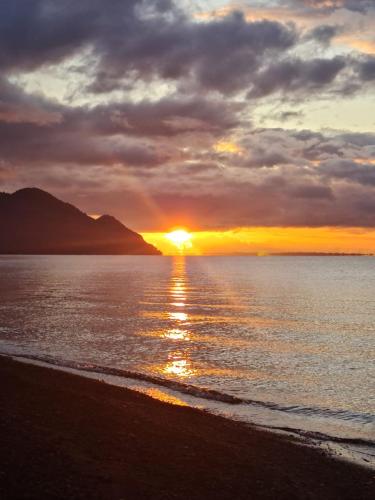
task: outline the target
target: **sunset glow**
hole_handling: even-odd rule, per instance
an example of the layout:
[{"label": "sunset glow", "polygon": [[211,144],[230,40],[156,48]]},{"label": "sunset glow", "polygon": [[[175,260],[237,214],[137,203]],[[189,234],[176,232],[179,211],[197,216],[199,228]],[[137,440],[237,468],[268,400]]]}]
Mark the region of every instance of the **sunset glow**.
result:
[{"label": "sunset glow", "polygon": [[220,141],[214,145],[214,150],[218,153],[225,153],[241,155],[243,151],[242,150],[238,145],[232,142],[228,141]]},{"label": "sunset glow", "polygon": [[[20,4],[13,20],[13,2],[6,0],[3,14],[20,38],[15,51],[14,38],[4,41],[4,61],[0,116],[3,132],[1,136],[0,192],[10,193],[33,185],[80,209],[94,220],[107,213],[129,228],[145,235],[146,240],[168,255],[289,252],[375,252],[371,231],[374,226],[374,193],[375,129],[372,110],[375,73],[374,2],[369,0],[255,0],[236,2],[225,0],[113,2],[103,15],[101,3],[62,2],[61,9],[49,9],[47,0],[30,4],[30,30],[39,41],[49,34],[48,40],[31,47],[23,28],[23,8]],[[92,30],[82,29],[81,19],[92,19]],[[49,12],[38,23],[39,10]],[[72,42],[66,23],[77,36]]]},{"label": "sunset glow", "polygon": [[165,237],[176,247],[181,251],[188,248],[191,248],[191,239],[192,237],[190,233],[189,234],[186,230],[180,229],[178,229],[166,234]]},{"label": "sunset glow", "polygon": [[183,244],[183,254],[188,255],[252,254],[263,255],[275,253],[301,252],[350,253],[374,253],[375,245],[375,230],[368,228],[346,228],[332,227],[312,228],[304,227],[300,228],[286,227],[250,227],[230,229],[223,231],[196,231],[188,234],[189,238],[183,243],[176,243],[177,239],[166,237],[165,233],[142,233],[146,241],[155,245],[166,255],[176,255],[176,249],[180,249]]}]

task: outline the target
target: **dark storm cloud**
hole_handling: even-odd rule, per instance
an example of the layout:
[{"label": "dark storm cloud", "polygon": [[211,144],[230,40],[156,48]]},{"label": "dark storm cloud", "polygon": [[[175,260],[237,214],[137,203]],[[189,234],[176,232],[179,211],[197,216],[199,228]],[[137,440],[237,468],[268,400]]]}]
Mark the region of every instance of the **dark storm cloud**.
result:
[{"label": "dark storm cloud", "polygon": [[334,198],[333,190],[330,187],[321,185],[312,185],[306,184],[304,185],[297,185],[292,187],[289,192],[292,197],[306,199],[310,199],[333,200]]},{"label": "dark storm cloud", "polygon": [[338,56],[331,59],[326,59],[318,58],[306,61],[297,58],[286,60],[272,64],[256,76],[253,81],[253,86],[248,95],[251,98],[257,98],[266,96],[278,91],[288,92],[302,91],[306,93],[316,89],[319,89],[333,82],[336,77],[346,67],[346,62],[344,58]]},{"label": "dark storm cloud", "polygon": [[360,225],[364,227],[374,227],[374,204],[372,203],[371,190],[361,188],[338,191],[323,185],[293,185],[286,183],[257,185],[243,182],[222,193],[212,193],[203,195],[180,192],[157,194],[155,199],[164,213],[178,213],[181,220],[189,220],[198,221],[200,227],[223,229],[239,226],[308,226],[312,227],[327,226],[344,226],[348,227]]},{"label": "dark storm cloud", "polygon": [[321,25],[312,29],[305,37],[308,40],[314,40],[324,45],[329,45],[333,38],[340,33],[340,27],[331,25]]},{"label": "dark storm cloud", "polygon": [[[109,32],[107,37],[98,44],[97,52],[100,57],[97,78],[91,88],[97,92],[106,91],[116,86],[120,80],[133,72],[137,77],[146,78],[158,77],[169,80],[192,79],[194,83],[205,89],[214,89],[225,93],[243,89],[253,72],[261,65],[261,58],[267,51],[282,52],[293,46],[299,40],[296,31],[292,26],[286,26],[278,22],[268,21],[247,22],[241,12],[235,12],[224,18],[204,23],[195,23],[180,17],[171,21],[157,19],[138,20],[124,37],[124,31],[122,26]],[[127,43],[127,37],[131,37],[131,43]]]},{"label": "dark storm cloud", "polygon": [[308,160],[313,161],[321,160],[327,157],[335,156],[340,157],[344,156],[344,153],[342,149],[342,144],[328,141],[320,141],[322,142],[315,143],[303,149],[302,153],[304,158]]},{"label": "dark storm cloud", "polygon": [[73,130],[64,130],[63,125],[51,126],[47,127],[16,123],[8,124],[0,123],[0,148],[2,160],[10,162],[14,165],[21,164],[26,162],[30,167],[34,164],[69,163],[84,165],[114,165],[118,163],[126,165],[153,166],[167,161],[167,157],[156,150],[153,146],[146,143],[135,144],[127,141],[105,140],[99,137],[91,136],[87,137],[84,133],[79,134]]},{"label": "dark storm cloud", "polygon": [[[328,85],[348,63],[342,58],[301,60],[282,57],[289,51],[307,38],[301,37],[295,26],[270,20],[248,21],[241,12],[233,12],[224,17],[204,22],[195,22],[178,8],[176,2],[152,0],[148,1],[132,0],[125,2],[118,0],[108,0],[104,9],[101,0],[83,0],[79,2],[36,0],[4,0],[0,6],[0,68],[3,72],[27,70],[55,63],[86,48],[90,51],[90,61],[76,69],[91,75],[90,91],[98,93],[104,93],[120,88],[134,87],[139,80],[150,82],[156,79],[176,82],[183,92],[201,89],[207,91],[214,90],[225,94],[251,89],[251,96],[266,95],[281,88],[292,91],[303,85],[318,87]],[[337,33],[338,27],[323,25],[312,30],[307,37],[326,45]],[[372,71],[371,61],[362,63],[358,73],[363,81],[368,81]],[[266,79],[274,77],[278,80],[280,86],[267,84]]]},{"label": "dark storm cloud", "polygon": [[374,56],[370,56],[360,61],[362,62],[359,62],[357,67],[361,78],[363,81],[367,82],[375,80],[375,58]]},{"label": "dark storm cloud", "polygon": [[344,160],[332,160],[324,163],[321,167],[323,173],[329,177],[344,180],[350,183],[354,182],[366,186],[375,186],[375,170],[374,165],[368,164],[359,164],[352,161]]},{"label": "dark storm cloud", "polygon": [[[0,181],[7,186],[39,185],[75,203],[85,200],[87,210],[100,206],[120,217],[130,218],[141,229],[157,229],[163,214],[175,214],[183,220],[195,220],[202,227],[252,225],[374,225],[374,179],[375,135],[359,133],[325,133],[276,129],[253,129],[250,122],[259,98],[280,93],[302,103],[313,94],[326,97],[334,92],[343,94],[369,87],[374,77],[374,59],[370,56],[324,56],[327,47],[340,28],[323,24],[307,33],[300,33],[295,25],[267,20],[251,21],[238,12],[199,23],[170,0],[80,0],[4,0],[0,5]],[[90,87],[80,89],[88,102],[93,95],[103,104],[86,106],[60,104],[40,95],[32,95],[12,82],[18,73],[56,64],[73,55],[82,55],[84,48],[87,58],[75,63],[75,71],[85,74]],[[335,2],[362,13],[372,6],[367,2]],[[288,110],[277,108],[280,121],[302,116],[301,111]],[[333,9],[322,2],[305,2],[305,8]],[[222,141],[230,146],[232,139],[235,147],[222,151],[216,145]],[[122,99],[109,92],[120,88]],[[316,48],[320,57],[312,56]],[[250,101],[243,98],[248,93]]]},{"label": "dark storm cloud", "polygon": [[183,173],[187,175],[196,174],[208,173],[215,172],[219,169],[218,165],[214,162],[192,162],[187,164],[183,164],[184,169]]},{"label": "dark storm cloud", "polygon": [[91,89],[97,92],[106,92],[123,84],[122,78],[138,78],[147,79],[157,77],[174,80],[193,76],[195,81],[201,86],[227,92],[242,88],[246,80],[257,65],[260,57],[267,51],[282,52],[295,44],[298,38],[295,28],[271,21],[247,22],[241,12],[236,12],[222,19],[204,23],[193,22],[171,2],[133,0],[129,1],[107,0],[104,8],[100,0],[83,0],[77,3],[66,0],[53,1],[41,0],[4,0],[0,6],[0,70],[32,69],[42,65],[55,63],[85,46],[93,50],[97,65]]},{"label": "dark storm cloud", "polygon": [[165,98],[155,102],[141,101],[137,103],[127,102],[115,102],[90,108],[73,108],[52,103],[40,97],[30,96],[24,93],[20,88],[0,79],[0,158],[4,161],[36,163],[72,163],[86,165],[105,164],[109,165],[120,164],[135,166],[154,166],[168,161],[169,155],[155,141],[164,137],[170,138],[189,133],[208,133],[213,136],[221,135],[239,123],[236,113],[239,104],[223,103],[201,98]]},{"label": "dark storm cloud", "polygon": [[[82,203],[82,194],[87,193],[88,201],[81,207],[95,212],[91,199],[104,200],[115,214],[126,219],[130,215],[138,227],[147,230],[167,229],[162,223],[163,215],[168,223],[168,215],[173,213],[177,221],[197,224],[201,227],[213,227],[228,228],[241,225],[317,226],[324,225],[353,226],[373,226],[375,213],[371,201],[374,197],[374,168],[366,158],[358,159],[358,154],[370,158],[374,136],[355,134],[351,140],[357,144],[347,144],[341,134],[327,136],[323,134],[302,132],[296,133],[278,129],[260,129],[249,133],[246,145],[255,144],[266,152],[271,143],[282,155],[285,151],[294,153],[290,164],[277,163],[265,169],[236,167],[234,160],[229,158],[218,161],[214,153],[207,154],[205,161],[193,160],[189,163],[162,164],[147,171],[134,167],[131,174],[142,181],[141,192],[130,190],[120,166],[116,165],[110,168],[104,165],[89,168],[85,172],[82,167],[65,165],[44,170],[36,165],[33,170],[21,165],[19,170],[25,183],[33,179],[36,172],[43,186],[63,195],[73,202]],[[157,208],[157,216],[150,214],[150,204],[145,202],[145,194]],[[252,161],[253,152],[250,147],[240,162]],[[306,151],[310,146],[314,146],[314,161]],[[317,156],[320,160],[314,163]]]},{"label": "dark storm cloud", "polygon": [[281,152],[288,151],[293,153],[293,160],[296,161],[299,157],[309,160],[317,160],[321,156],[328,156],[332,158],[345,156],[362,157],[366,157],[371,158],[375,153],[375,133],[358,133],[338,132],[326,133],[307,130],[287,130],[280,128],[263,128],[261,129],[255,129],[250,132],[245,141],[250,151],[259,148],[264,150]]},{"label": "dark storm cloud", "polygon": [[289,111],[283,111],[275,115],[275,119],[281,122],[285,122],[289,120],[294,119],[302,118],[304,115],[303,111],[291,111],[287,110]]},{"label": "dark storm cloud", "polygon": [[68,0],[62,0],[58,2],[51,2],[44,0],[3,0],[0,5],[0,69],[32,69],[43,64],[56,62],[71,53],[76,51],[81,45],[89,40],[97,27],[97,15],[99,2],[94,0],[83,0],[79,2],[72,2]]},{"label": "dark storm cloud", "polygon": [[344,142],[358,147],[360,148],[364,147],[375,146],[375,133],[360,133],[351,132],[347,133],[344,133],[339,136]]},{"label": "dark storm cloud", "polygon": [[72,115],[73,121],[86,123],[95,131],[105,135],[120,134],[124,133],[130,136],[172,136],[190,132],[207,131],[220,134],[232,128],[239,123],[236,112],[239,108],[239,104],[234,104],[229,101],[221,102],[198,97],[194,99],[177,96],[160,99],[158,102],[143,101],[136,103],[119,103],[115,102],[105,106],[98,106],[85,114]]},{"label": "dark storm cloud", "polygon": [[[373,153],[372,144],[375,138],[373,134],[353,134],[348,144],[345,134],[334,134],[328,135],[306,131],[294,132],[281,129],[260,129],[250,132],[249,136],[242,144],[244,152],[239,159],[227,160],[227,166],[222,166],[217,174],[205,184],[201,179],[196,181],[192,178],[188,189],[174,189],[172,185],[163,187],[163,193],[156,194],[159,206],[168,212],[172,205],[176,206],[182,218],[189,220],[197,220],[211,227],[220,220],[221,228],[237,225],[274,225],[319,226],[326,225],[349,226],[361,225],[370,227],[374,225],[375,212],[370,202],[374,197],[373,173],[375,169],[370,162]],[[272,162],[265,170],[253,169],[264,164],[264,160],[254,164],[253,160],[260,150],[267,152],[277,149],[282,157]],[[230,165],[237,165],[241,167],[241,172],[230,172]],[[284,163],[283,152],[288,152],[293,158]],[[221,160],[225,161],[225,157],[221,156]],[[243,168],[247,164],[249,169]]]},{"label": "dark storm cloud", "polygon": [[267,168],[290,163],[292,161],[284,155],[277,151],[266,151],[263,149],[259,148],[256,150],[251,152],[250,158],[242,164],[247,167],[256,168]]}]

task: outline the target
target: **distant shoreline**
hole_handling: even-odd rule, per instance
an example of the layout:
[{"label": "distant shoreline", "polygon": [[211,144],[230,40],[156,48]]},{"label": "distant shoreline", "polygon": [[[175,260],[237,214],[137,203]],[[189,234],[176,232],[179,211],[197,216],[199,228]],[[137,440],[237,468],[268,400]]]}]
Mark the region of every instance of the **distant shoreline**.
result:
[{"label": "distant shoreline", "polygon": [[304,498],[317,499],[371,499],[375,485],[373,471],[327,456],[322,451],[300,446],[291,439],[255,429],[248,426],[188,408],[162,403],[135,392],[59,371],[21,363],[1,357],[0,362],[0,375],[2,380],[0,424],[2,438],[0,442],[1,463],[0,498],[108,499],[113,498],[142,499],[270,499]]},{"label": "distant shoreline", "polygon": [[303,252],[297,253],[290,252],[288,253],[266,253],[262,254],[258,253],[251,254],[247,253],[239,254],[215,254],[222,256],[226,255],[233,256],[246,256],[269,257],[307,257],[311,256],[312,257],[365,257],[374,256],[374,254],[352,253],[325,253],[321,252],[311,253],[308,252],[304,253]]},{"label": "distant shoreline", "polygon": [[261,253],[213,253],[201,255],[197,254],[166,254],[162,255],[152,254],[130,254],[100,253],[0,253],[0,256],[91,256],[89,257],[98,256],[119,256],[117,257],[125,256],[138,257],[142,256],[149,257],[176,257],[180,256],[191,257],[241,257],[245,256],[258,257],[306,257],[310,256],[323,257],[374,257],[375,254],[371,253],[329,253],[319,252],[313,253],[305,252],[307,253],[300,252],[292,253],[294,252],[284,253]]}]

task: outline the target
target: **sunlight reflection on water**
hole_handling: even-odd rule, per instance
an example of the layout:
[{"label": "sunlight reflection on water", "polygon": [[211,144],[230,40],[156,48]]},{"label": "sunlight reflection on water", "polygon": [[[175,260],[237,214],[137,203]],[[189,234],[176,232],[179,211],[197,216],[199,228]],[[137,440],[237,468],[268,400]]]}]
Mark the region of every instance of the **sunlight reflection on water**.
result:
[{"label": "sunlight reflection on water", "polygon": [[182,376],[183,378],[194,375],[194,371],[192,368],[190,360],[186,358],[186,354],[180,351],[177,351],[170,355],[170,360],[160,371],[165,374],[169,375],[171,374],[181,378]]},{"label": "sunlight reflection on water", "polygon": [[373,399],[375,318],[375,259],[362,257],[262,257],[132,257],[128,256],[78,257],[0,257],[0,343],[23,351],[148,373],[222,391],[233,395],[287,404],[361,412],[375,413],[375,403]]},{"label": "sunlight reflection on water", "polygon": [[[181,327],[167,330],[163,337],[175,340],[179,340],[190,341],[189,332],[186,328],[188,324],[189,317],[187,313],[173,311],[173,308],[178,307],[185,306],[185,302],[187,298],[187,289],[186,262],[184,256],[178,256],[173,261],[173,269],[170,282],[170,300],[166,308],[171,308],[169,315],[170,319],[178,322]],[[185,378],[194,374],[191,361],[186,351],[180,350],[169,354],[169,359],[166,365],[156,370],[162,372],[167,375],[173,375],[180,378]],[[176,298],[182,302],[175,303]]]}]

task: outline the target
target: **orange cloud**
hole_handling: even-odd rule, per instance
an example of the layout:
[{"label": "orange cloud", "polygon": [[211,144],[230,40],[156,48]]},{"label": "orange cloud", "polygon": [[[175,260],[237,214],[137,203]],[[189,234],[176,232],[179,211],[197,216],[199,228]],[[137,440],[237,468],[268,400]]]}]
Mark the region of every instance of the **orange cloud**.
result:
[{"label": "orange cloud", "polygon": [[228,141],[220,141],[215,144],[213,148],[215,152],[220,153],[224,153],[237,154],[239,155],[243,154],[243,150],[236,144],[234,142]]},{"label": "orange cloud", "polygon": [[358,164],[360,164],[375,165],[375,159],[371,158],[372,159],[366,158],[356,158],[358,159],[354,159],[354,162]]},{"label": "orange cloud", "polygon": [[368,54],[375,54],[375,41],[373,40],[360,39],[355,37],[347,36],[341,36],[336,39],[337,43],[341,44],[346,45],[359,51]]},{"label": "orange cloud", "polygon": [[224,7],[210,11],[202,12],[194,14],[195,19],[203,21],[208,21],[214,19],[219,19],[227,16],[236,11],[242,11],[247,22],[265,19],[280,21],[296,21],[297,13],[291,9],[273,7],[267,8],[257,8],[249,7],[239,4],[231,4]]}]

